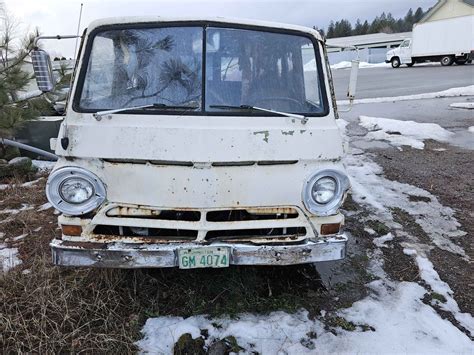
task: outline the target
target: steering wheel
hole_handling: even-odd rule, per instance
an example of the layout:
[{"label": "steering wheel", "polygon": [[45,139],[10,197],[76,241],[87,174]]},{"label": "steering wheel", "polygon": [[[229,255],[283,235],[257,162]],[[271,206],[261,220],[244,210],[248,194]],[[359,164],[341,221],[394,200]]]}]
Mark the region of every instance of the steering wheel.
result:
[{"label": "steering wheel", "polygon": [[292,104],[296,104],[298,108],[298,111],[304,111],[304,105],[299,101],[295,99],[287,97],[278,97],[274,96],[276,97],[267,97],[259,98],[255,100],[254,106],[259,106],[258,104],[262,102],[275,101],[286,101]]}]

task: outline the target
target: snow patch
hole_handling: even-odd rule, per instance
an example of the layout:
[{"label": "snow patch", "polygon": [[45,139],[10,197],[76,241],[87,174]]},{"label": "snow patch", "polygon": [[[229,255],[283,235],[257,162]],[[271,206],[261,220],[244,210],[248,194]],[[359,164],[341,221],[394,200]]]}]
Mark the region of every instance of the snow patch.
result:
[{"label": "snow patch", "polygon": [[384,243],[394,239],[394,235],[391,233],[386,234],[386,235],[376,238],[373,239],[374,244],[379,247],[389,247]]},{"label": "snow patch", "polygon": [[453,133],[443,128],[437,124],[431,123],[420,123],[413,121],[403,121],[392,119],[364,116],[360,116],[359,118],[361,126],[369,130],[366,138],[373,140],[382,140],[390,142],[391,145],[396,146],[401,146],[405,145],[410,146],[416,149],[423,149],[424,145],[423,141],[427,139],[431,139],[443,142],[448,141],[453,134]]},{"label": "snow patch", "polygon": [[23,239],[29,235],[26,233],[24,234],[22,234],[16,237],[12,238],[13,241],[18,241]]},{"label": "snow patch", "polygon": [[[370,68],[389,68],[391,64],[383,63],[373,63],[363,62],[363,61],[359,63],[359,68],[363,69]],[[352,67],[352,62],[350,61],[343,61],[338,63],[331,65],[331,69],[335,70],[342,69],[348,69]]]},{"label": "snow patch", "polygon": [[31,187],[35,185],[42,180],[44,179],[42,178],[40,178],[35,180],[27,182],[26,182],[20,185],[22,187]]},{"label": "snow patch", "polygon": [[17,209],[8,209],[0,210],[0,214],[10,214],[15,215],[23,211],[30,210],[34,208],[34,207],[27,204],[22,204],[21,208]]},{"label": "snow patch", "polygon": [[[354,104],[382,103],[387,102],[392,102],[414,100],[428,99],[441,98],[451,97],[470,96],[474,96],[474,85],[469,85],[471,86],[453,88],[446,90],[438,92],[410,95],[401,96],[393,97],[369,98],[363,99],[358,99],[354,100]],[[339,105],[347,105],[350,103],[349,100],[341,100],[336,102]]]},{"label": "snow patch", "polygon": [[52,206],[48,201],[47,203],[45,203],[38,208],[37,211],[42,211],[47,210],[53,207]]},{"label": "snow patch", "polygon": [[[161,317],[148,319],[142,330],[143,339],[136,343],[143,354],[172,354],[174,344],[182,334],[189,333],[194,338],[200,337],[201,330],[207,329],[209,336],[204,345],[208,346],[218,339],[222,339],[228,336],[234,336],[238,344],[245,349],[243,353],[248,354],[255,352],[262,354],[314,354],[316,348],[318,353],[416,353],[437,354],[470,353],[472,349],[472,344],[469,338],[448,321],[441,318],[432,308],[421,301],[426,290],[417,284],[408,282],[396,283],[380,280],[370,283],[371,295],[364,299],[353,304],[350,308],[340,311],[337,315],[357,325],[373,327],[374,331],[363,331],[360,326],[354,331],[346,331],[340,328],[335,329],[336,334],[324,329],[324,324],[319,320],[310,320],[306,311],[290,314],[283,312],[275,312],[268,315],[243,314],[233,319],[227,317],[211,319],[204,316],[196,316],[184,319],[180,317]],[[307,333],[317,333],[317,339],[309,338]]]},{"label": "snow patch", "polygon": [[16,248],[8,248],[6,244],[0,244],[0,264],[2,268],[2,272],[5,273],[7,272],[18,265],[21,264],[21,260],[18,255],[18,249]]},{"label": "snow patch", "polygon": [[461,312],[457,303],[453,297],[453,292],[447,283],[441,280],[438,274],[434,269],[433,265],[429,259],[423,256],[417,255],[416,259],[420,272],[420,276],[426,283],[430,285],[431,289],[438,294],[442,295],[446,299],[446,303],[438,302],[438,306],[442,309],[451,313],[452,313],[456,320],[474,336],[474,319],[470,313],[461,313]]},{"label": "snow patch", "polygon": [[469,109],[474,109],[474,102],[465,102],[461,103],[454,103],[450,104],[450,107],[454,108]]},{"label": "snow patch", "polygon": [[472,126],[468,128],[468,130],[469,132],[474,133],[474,126]]}]

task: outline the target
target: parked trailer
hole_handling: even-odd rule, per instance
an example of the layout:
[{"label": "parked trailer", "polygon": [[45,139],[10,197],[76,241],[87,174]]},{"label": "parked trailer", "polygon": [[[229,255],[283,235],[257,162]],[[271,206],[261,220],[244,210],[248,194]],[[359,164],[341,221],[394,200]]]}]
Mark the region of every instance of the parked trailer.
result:
[{"label": "parked trailer", "polygon": [[418,24],[414,26],[413,33],[413,38],[404,40],[399,47],[387,52],[386,63],[391,63],[393,68],[397,68],[404,63],[408,66],[412,66],[417,63],[426,62],[439,62],[444,66],[448,66],[454,64],[462,65],[472,61],[474,54],[474,15],[471,15]]}]

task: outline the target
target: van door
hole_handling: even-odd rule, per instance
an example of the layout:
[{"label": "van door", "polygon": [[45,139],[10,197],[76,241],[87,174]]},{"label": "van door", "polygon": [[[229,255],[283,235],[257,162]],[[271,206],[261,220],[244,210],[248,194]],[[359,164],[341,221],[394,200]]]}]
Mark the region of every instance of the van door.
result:
[{"label": "van door", "polygon": [[409,39],[407,39],[403,41],[400,46],[400,59],[402,64],[409,64],[412,62],[411,53],[411,40]]}]

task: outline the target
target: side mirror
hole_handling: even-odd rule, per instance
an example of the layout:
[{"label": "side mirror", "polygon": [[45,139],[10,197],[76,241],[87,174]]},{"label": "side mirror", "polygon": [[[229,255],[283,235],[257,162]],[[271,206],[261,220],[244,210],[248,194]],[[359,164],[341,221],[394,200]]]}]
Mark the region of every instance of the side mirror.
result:
[{"label": "side mirror", "polygon": [[357,84],[359,65],[359,60],[353,60],[352,63],[350,77],[349,86],[347,96],[348,97],[351,102],[355,99]]},{"label": "side mirror", "polygon": [[46,51],[38,49],[34,49],[31,53],[33,68],[35,74],[37,85],[40,91],[45,92],[50,92],[54,89],[55,83],[52,67],[51,61],[49,55]]}]

